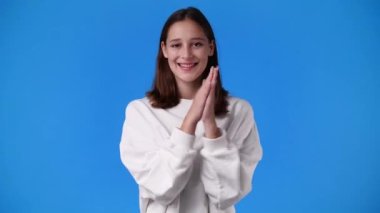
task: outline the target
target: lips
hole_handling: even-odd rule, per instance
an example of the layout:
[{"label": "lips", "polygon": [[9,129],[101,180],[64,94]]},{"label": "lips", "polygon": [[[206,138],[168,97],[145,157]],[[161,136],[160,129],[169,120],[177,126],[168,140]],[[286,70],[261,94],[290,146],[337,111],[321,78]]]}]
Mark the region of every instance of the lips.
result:
[{"label": "lips", "polygon": [[182,69],[188,71],[195,67],[198,63],[178,63],[178,66]]}]

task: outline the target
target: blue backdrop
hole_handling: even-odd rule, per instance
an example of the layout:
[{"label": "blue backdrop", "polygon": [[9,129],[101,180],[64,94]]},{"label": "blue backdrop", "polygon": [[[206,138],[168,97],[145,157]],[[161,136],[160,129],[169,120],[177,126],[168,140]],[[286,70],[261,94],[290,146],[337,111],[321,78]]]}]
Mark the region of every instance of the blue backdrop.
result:
[{"label": "blue backdrop", "polygon": [[160,31],[165,20],[174,10],[191,5],[199,7],[209,19],[215,30],[220,56],[221,73],[225,87],[234,95],[249,100],[254,108],[265,155],[255,174],[254,191],[237,205],[238,212],[276,213],[281,212],[303,213],[322,212],[347,213],[380,212],[380,146],[379,135],[380,63],[380,5],[378,1],[317,0],[307,1],[302,0],[232,1],[127,1],[123,0],[95,1],[57,1],[37,0],[33,1],[1,0],[0,6],[0,212],[8,213],[127,212],[138,212],[138,194],[137,187],[127,170],[122,166],[119,156],[119,146],[125,106],[133,99],[142,97],[151,86]]}]

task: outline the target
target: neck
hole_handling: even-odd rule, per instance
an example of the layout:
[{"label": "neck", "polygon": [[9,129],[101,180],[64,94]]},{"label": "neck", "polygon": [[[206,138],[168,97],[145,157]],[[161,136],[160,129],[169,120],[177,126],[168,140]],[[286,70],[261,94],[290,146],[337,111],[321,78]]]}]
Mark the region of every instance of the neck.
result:
[{"label": "neck", "polygon": [[193,99],[196,93],[202,84],[198,83],[177,82],[177,84],[179,92],[179,97],[183,99]]}]

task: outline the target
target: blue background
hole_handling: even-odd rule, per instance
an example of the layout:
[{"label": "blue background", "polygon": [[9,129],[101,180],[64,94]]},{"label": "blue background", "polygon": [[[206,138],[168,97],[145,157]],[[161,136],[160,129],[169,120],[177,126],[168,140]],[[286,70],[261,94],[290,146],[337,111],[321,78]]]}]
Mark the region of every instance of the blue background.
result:
[{"label": "blue background", "polygon": [[237,1],[130,1],[120,0],[98,1],[59,1],[37,0],[33,1],[1,0],[0,6],[0,212],[8,213],[75,212],[138,212],[138,193],[136,184],[119,160],[119,146],[125,106],[133,99],[142,97],[151,86],[160,31],[165,20],[174,10],[191,5],[199,7],[209,19],[215,30],[220,56],[221,73],[225,87],[234,95],[248,99],[254,108],[265,156],[256,171],[253,191],[237,205],[238,212],[278,213],[329,212],[380,212],[379,124],[380,93],[380,5],[378,1],[341,0]]}]

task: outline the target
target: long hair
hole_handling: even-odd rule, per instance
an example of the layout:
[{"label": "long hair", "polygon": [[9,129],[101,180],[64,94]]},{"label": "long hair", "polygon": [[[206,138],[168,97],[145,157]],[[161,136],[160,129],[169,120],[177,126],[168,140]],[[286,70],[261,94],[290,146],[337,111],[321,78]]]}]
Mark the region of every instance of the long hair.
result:
[{"label": "long hair", "polygon": [[[214,54],[208,57],[208,62],[201,76],[202,79],[206,79],[210,71],[211,66],[218,66],[218,57],[215,37],[211,26],[206,17],[202,13],[201,11],[193,7],[188,7],[188,8],[177,10],[169,17],[165,23],[161,32],[156,65],[156,70],[152,89],[146,93],[153,108],[162,108],[164,109],[176,106],[179,102],[179,94],[175,78],[169,66],[168,61],[164,56],[161,47],[161,42],[166,43],[169,29],[174,23],[188,19],[192,20],[200,26],[210,42],[214,41]],[[215,112],[216,116],[220,116],[224,115],[228,112],[227,108],[228,104],[227,98],[229,92],[223,88],[219,71],[219,73],[215,90]]]}]

